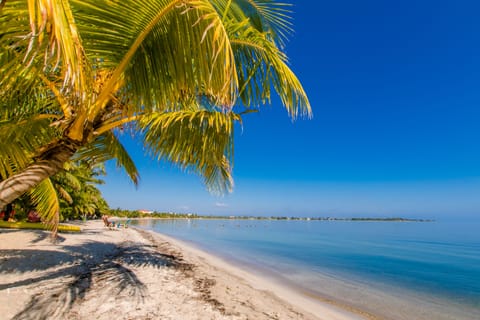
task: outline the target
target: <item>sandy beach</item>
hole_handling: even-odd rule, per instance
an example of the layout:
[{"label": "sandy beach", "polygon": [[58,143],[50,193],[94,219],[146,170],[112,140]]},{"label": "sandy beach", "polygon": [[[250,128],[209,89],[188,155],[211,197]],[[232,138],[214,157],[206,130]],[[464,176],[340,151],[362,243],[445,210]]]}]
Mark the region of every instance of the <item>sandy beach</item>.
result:
[{"label": "sandy beach", "polygon": [[0,312],[2,319],[222,319],[329,319],[336,320],[363,319],[367,317],[329,304],[311,300],[270,280],[254,275],[209,254],[165,236],[133,228],[113,230],[104,227],[102,220],[80,223],[82,233],[61,234],[55,244],[51,242],[48,232],[28,230],[0,230]]}]

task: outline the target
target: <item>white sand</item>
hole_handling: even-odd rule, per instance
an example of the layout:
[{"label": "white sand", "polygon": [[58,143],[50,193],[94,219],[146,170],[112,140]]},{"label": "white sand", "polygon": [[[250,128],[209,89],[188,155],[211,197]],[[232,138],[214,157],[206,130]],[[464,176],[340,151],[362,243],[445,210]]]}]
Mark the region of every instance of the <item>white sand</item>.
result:
[{"label": "white sand", "polygon": [[267,279],[253,275],[220,259],[173,239],[150,232],[132,229],[107,230],[101,220],[81,224],[83,232],[78,234],[61,234],[57,244],[51,244],[48,232],[42,231],[0,229],[0,319],[218,319],[330,319],[334,320],[365,319],[359,315],[329,304],[311,300],[287,288]]}]

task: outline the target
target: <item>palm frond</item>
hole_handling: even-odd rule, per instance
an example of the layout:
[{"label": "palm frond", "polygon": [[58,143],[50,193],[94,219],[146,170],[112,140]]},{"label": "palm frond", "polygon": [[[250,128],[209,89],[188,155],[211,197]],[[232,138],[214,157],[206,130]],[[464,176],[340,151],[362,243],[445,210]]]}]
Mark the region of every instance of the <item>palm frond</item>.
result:
[{"label": "palm frond", "polygon": [[30,164],[35,153],[38,148],[48,141],[50,141],[55,134],[55,130],[49,126],[52,120],[47,117],[36,116],[18,121],[12,119],[0,120],[0,177],[6,178],[11,175]]},{"label": "palm frond", "polygon": [[[133,109],[123,111],[131,115],[140,109],[167,111],[176,109],[178,103],[189,97],[204,93],[216,97],[219,105],[232,106],[235,99],[236,75],[234,59],[229,41],[220,17],[209,1],[203,0],[186,1],[182,0],[94,1],[73,0],[72,6],[89,60],[96,61],[96,68],[112,70],[111,75],[101,87],[101,91],[90,116],[90,120],[104,107],[114,93],[125,94]],[[120,82],[128,84],[128,90],[116,91]]]},{"label": "palm frond", "polygon": [[138,122],[139,126],[143,131],[145,144],[152,154],[160,160],[167,160],[178,165],[183,169],[192,171],[201,175],[207,187],[214,192],[232,191],[233,183],[231,174],[233,154],[233,133],[235,120],[240,120],[239,116],[231,112],[224,113],[214,111],[199,110],[195,111],[179,111],[154,114],[140,118]]},{"label": "palm frond", "polygon": [[27,69],[31,66],[35,66],[47,73],[55,72],[63,80],[64,90],[72,89],[71,93],[81,99],[82,92],[88,92],[86,85],[87,79],[84,56],[82,47],[72,12],[68,1],[34,0],[25,1],[19,0],[7,0],[2,10],[2,16],[0,20],[1,29],[4,37],[2,44],[7,44],[14,49],[24,63],[19,65]]},{"label": "palm frond", "polygon": [[32,201],[36,206],[38,212],[40,216],[53,232],[53,235],[56,235],[59,221],[59,216],[60,206],[58,196],[56,191],[51,180],[49,179],[45,179],[39,184],[29,192]]},{"label": "palm frond", "polygon": [[[0,112],[10,111],[19,107],[29,105],[31,108],[33,105],[27,102],[32,100],[40,94],[43,94],[45,100],[48,100],[48,96],[42,91],[41,84],[41,80],[38,75],[39,75],[38,69],[26,66],[22,61],[22,57],[11,46],[7,45],[2,41],[6,36],[0,36],[0,105],[1,107]],[[0,22],[0,29],[2,26]]]},{"label": "palm frond", "polygon": [[102,163],[112,159],[115,159],[117,166],[125,170],[125,171],[135,185],[137,185],[139,181],[139,173],[132,159],[125,148],[115,134],[111,131],[107,131],[98,137],[92,142],[84,148],[78,151],[73,160],[88,160],[94,163]]},{"label": "palm frond", "polygon": [[[62,184],[67,185],[71,188],[75,190],[80,190],[82,186],[82,182],[80,180],[81,178],[77,175],[66,170],[64,171],[63,171],[56,175],[61,175],[61,180]],[[56,177],[55,175],[53,178]]]},{"label": "palm frond", "polygon": [[262,33],[252,27],[246,22],[240,23],[230,23],[227,29],[231,39],[231,43],[234,50],[236,63],[239,67],[238,72],[241,99],[246,106],[263,104],[270,102],[271,96],[270,86],[273,86],[290,115],[295,118],[299,115],[311,117],[311,108],[306,94],[299,80],[287,64],[287,57],[279,48]]},{"label": "palm frond", "polygon": [[69,192],[65,190],[62,186],[58,185],[55,186],[57,192],[59,196],[69,204],[72,204],[73,202],[72,196],[71,196]]},{"label": "palm frond", "polygon": [[249,24],[258,31],[265,34],[269,40],[274,42],[282,48],[284,47],[289,35],[293,32],[291,13],[291,4],[280,2],[273,0],[219,0],[214,1],[219,11],[224,13],[224,19],[231,19],[236,22],[240,22],[248,20]]}]

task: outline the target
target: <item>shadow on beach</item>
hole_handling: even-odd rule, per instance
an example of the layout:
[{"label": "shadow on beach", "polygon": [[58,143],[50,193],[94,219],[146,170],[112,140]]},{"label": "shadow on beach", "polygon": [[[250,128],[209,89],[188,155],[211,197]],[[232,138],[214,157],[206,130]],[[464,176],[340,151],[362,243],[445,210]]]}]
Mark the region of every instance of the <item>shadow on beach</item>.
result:
[{"label": "shadow on beach", "polygon": [[[89,241],[78,245],[64,245],[57,243],[55,250],[31,249],[0,249],[0,276],[8,274],[19,274],[20,280],[5,284],[0,284],[0,290],[36,290],[30,300],[21,311],[15,315],[13,319],[42,319],[63,318],[72,308],[75,302],[84,299],[87,293],[98,299],[99,306],[109,297],[127,295],[132,302],[141,303],[148,295],[146,286],[138,278],[132,268],[139,267],[188,269],[188,266],[172,255],[159,252],[157,245],[146,245],[128,241],[118,245],[93,241]],[[37,237],[30,242],[37,243],[45,239],[49,236],[48,232],[39,232]]]}]

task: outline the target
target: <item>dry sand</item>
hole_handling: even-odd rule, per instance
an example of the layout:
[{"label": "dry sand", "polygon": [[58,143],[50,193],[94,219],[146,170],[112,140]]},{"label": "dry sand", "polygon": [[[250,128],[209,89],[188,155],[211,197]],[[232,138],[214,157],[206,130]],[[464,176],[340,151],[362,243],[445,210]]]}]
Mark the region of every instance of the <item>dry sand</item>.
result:
[{"label": "dry sand", "polygon": [[157,234],[132,228],[115,230],[105,228],[101,220],[81,224],[82,232],[78,234],[61,234],[55,245],[50,241],[48,232],[28,230],[0,230],[0,319],[219,319],[322,319],[335,320],[364,319],[361,315],[344,310],[332,305],[311,300],[274,282],[247,272],[220,259],[173,239]]}]

